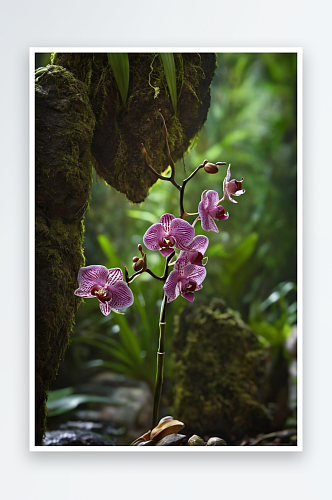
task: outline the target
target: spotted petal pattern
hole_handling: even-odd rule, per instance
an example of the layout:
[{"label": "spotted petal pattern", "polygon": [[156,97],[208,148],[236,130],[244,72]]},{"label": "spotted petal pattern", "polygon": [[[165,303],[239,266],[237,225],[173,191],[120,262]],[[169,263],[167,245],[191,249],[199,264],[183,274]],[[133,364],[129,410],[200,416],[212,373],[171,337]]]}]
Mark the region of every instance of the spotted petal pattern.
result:
[{"label": "spotted petal pattern", "polygon": [[92,265],[80,269],[78,275],[79,288],[75,291],[75,295],[82,297],[89,298],[97,297],[100,307],[102,313],[106,316],[113,310],[123,309],[132,305],[134,300],[132,292],[128,286],[123,280],[123,274],[121,268],[113,268],[108,270],[106,267],[98,265]]},{"label": "spotted petal pattern", "polygon": [[185,250],[194,238],[195,232],[194,228],[186,221],[182,219],[176,218],[171,214],[164,214],[161,218],[159,223],[154,224],[148,229],[143,237],[143,242],[146,247],[151,250],[160,250],[164,256],[168,255],[173,251],[171,247],[175,247],[181,250]]},{"label": "spotted petal pattern", "polygon": [[112,298],[109,302],[111,308],[117,310],[126,308],[132,305],[134,300],[132,292],[127,284],[123,281],[119,281],[109,288],[112,294]]},{"label": "spotted petal pattern", "polygon": [[189,249],[185,251],[181,250],[179,258],[186,258],[186,264],[193,264],[197,265],[202,266],[202,260],[209,243],[209,239],[203,235],[197,235],[190,244]]},{"label": "spotted petal pattern", "polygon": [[205,279],[206,273],[205,267],[192,264],[187,264],[187,260],[185,256],[179,257],[175,264],[174,269],[168,277],[164,286],[164,290],[169,302],[173,301],[181,294],[186,299],[190,301],[194,301],[194,291],[200,290],[202,287],[202,281]]},{"label": "spotted petal pattern", "polygon": [[74,293],[79,296],[89,298],[94,296],[90,292],[93,286],[98,285],[102,287],[105,285],[109,272],[107,268],[101,265],[93,265],[89,266],[80,268],[78,274],[78,278],[79,288]]},{"label": "spotted petal pattern", "polygon": [[226,214],[224,208],[220,205],[218,205],[219,201],[219,196],[217,192],[212,190],[207,191],[205,190],[202,194],[198,209],[199,216],[201,220],[201,223],[203,230],[208,231],[219,232],[219,230],[213,219],[220,220],[227,219],[230,214]]}]

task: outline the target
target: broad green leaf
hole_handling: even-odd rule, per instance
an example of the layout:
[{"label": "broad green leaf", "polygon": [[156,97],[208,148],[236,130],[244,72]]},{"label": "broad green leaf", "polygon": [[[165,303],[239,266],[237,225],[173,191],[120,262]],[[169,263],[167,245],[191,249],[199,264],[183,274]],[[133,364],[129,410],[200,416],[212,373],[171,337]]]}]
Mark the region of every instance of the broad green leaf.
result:
[{"label": "broad green leaf", "polygon": [[108,266],[108,267],[113,268],[117,267],[122,268],[123,264],[114,251],[113,246],[109,239],[103,234],[99,234],[101,235],[97,235],[97,240],[106,257],[109,259]]},{"label": "broad green leaf", "polygon": [[163,64],[164,70],[165,75],[169,90],[174,110],[176,115],[177,109],[177,100],[176,77],[176,72],[174,59],[174,55],[171,53],[159,53]]},{"label": "broad green leaf", "polygon": [[121,95],[124,106],[126,103],[129,85],[129,59],[127,53],[107,53],[108,60],[114,74],[116,81],[118,87]]},{"label": "broad green leaf", "polygon": [[261,303],[260,307],[260,311],[264,311],[266,309],[271,305],[278,301],[283,297],[287,295],[291,290],[295,290],[296,286],[295,283],[291,282],[283,282],[278,285],[274,291],[270,294],[268,298]]},{"label": "broad green leaf", "polygon": [[74,393],[74,387],[68,387],[60,389],[49,391],[48,394],[48,404],[55,400],[68,396]]},{"label": "broad green leaf", "polygon": [[71,394],[71,395],[63,397],[59,399],[55,399],[47,403],[48,412],[48,416],[50,417],[58,415],[65,413],[74,409],[81,404],[86,403],[95,403],[108,404],[118,406],[126,406],[126,404],[111,400],[110,398],[106,397],[89,395],[85,394]]}]

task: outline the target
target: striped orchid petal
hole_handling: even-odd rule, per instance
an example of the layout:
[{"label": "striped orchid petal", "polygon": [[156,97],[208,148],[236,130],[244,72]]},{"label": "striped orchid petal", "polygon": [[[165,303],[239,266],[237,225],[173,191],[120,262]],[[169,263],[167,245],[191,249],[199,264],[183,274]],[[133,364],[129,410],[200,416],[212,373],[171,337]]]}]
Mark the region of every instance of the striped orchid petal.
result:
[{"label": "striped orchid petal", "polygon": [[193,240],[191,244],[189,249],[185,251],[181,250],[179,258],[186,257],[187,259],[187,264],[194,264],[199,266],[203,266],[202,262],[204,255],[209,243],[209,241],[207,237],[203,235],[197,235]]},{"label": "striped orchid petal", "polygon": [[128,286],[124,281],[119,281],[113,285],[110,289],[112,294],[112,298],[110,301],[110,307],[113,309],[123,309],[128,307],[132,305],[134,300],[132,292]]},{"label": "striped orchid petal", "polygon": [[78,273],[78,277],[79,289],[75,290],[75,294],[84,297],[93,297],[90,292],[93,286],[98,285],[101,287],[105,284],[109,272],[107,268],[103,266],[99,265],[93,265],[89,266],[80,268]]},{"label": "striped orchid petal", "polygon": [[159,223],[153,224],[146,232],[143,238],[143,242],[146,247],[151,250],[159,250],[165,256],[169,255],[173,250],[174,247],[182,250],[186,249],[193,239],[195,234],[194,228],[186,221],[180,218],[176,218],[171,214],[164,214],[161,218]]},{"label": "striped orchid petal", "polygon": [[219,232],[219,230],[213,219],[220,220],[228,219],[229,215],[221,205],[218,205],[219,201],[219,194],[215,191],[211,190],[209,191],[205,191],[202,193],[201,200],[198,207],[198,211],[202,226],[203,230],[208,231]]},{"label": "striped orchid petal", "polygon": [[121,268],[113,268],[108,270],[107,267],[96,265],[80,268],[78,275],[79,288],[75,291],[75,295],[82,297],[89,298],[97,297],[100,307],[102,313],[106,316],[113,310],[123,309],[132,305],[134,299],[132,292],[128,286],[123,280],[123,274]]},{"label": "striped orchid petal", "polygon": [[106,282],[107,285],[113,285],[117,282],[121,280],[122,282],[123,278],[123,274],[121,269],[119,268],[113,268],[108,271],[108,274]]},{"label": "striped orchid petal", "polygon": [[230,168],[231,165],[229,165],[226,176],[223,183],[223,188],[225,197],[230,201],[234,203],[238,202],[234,200],[231,195],[235,196],[239,196],[245,193],[245,190],[242,189],[242,183],[244,179],[243,176],[240,181],[234,180],[236,179],[230,180],[231,175]]},{"label": "striped orchid petal", "polygon": [[169,302],[174,300],[181,294],[186,300],[193,301],[194,299],[194,292],[202,288],[202,282],[206,275],[205,267],[192,264],[187,264],[187,256],[183,255],[182,257],[179,257],[174,266],[174,270],[169,275],[164,286],[164,290]]}]

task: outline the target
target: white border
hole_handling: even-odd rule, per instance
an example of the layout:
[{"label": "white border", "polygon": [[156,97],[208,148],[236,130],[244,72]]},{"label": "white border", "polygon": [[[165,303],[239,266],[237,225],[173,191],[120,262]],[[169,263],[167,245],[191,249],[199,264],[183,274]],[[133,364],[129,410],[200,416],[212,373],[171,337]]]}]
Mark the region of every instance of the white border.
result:
[{"label": "white border", "polygon": [[[29,325],[29,451],[48,452],[115,452],[122,451],[134,453],[167,452],[186,453],[247,452],[298,452],[303,451],[303,49],[299,47],[147,47],[140,48],[135,47],[30,47],[29,76],[29,142],[30,146],[29,163]],[[297,351],[297,446],[252,447],[248,446],[202,447],[144,447],[116,446],[105,447],[99,446],[75,447],[58,447],[34,446],[35,438],[34,434],[35,420],[34,402],[35,394],[35,279],[35,147],[35,89],[34,85],[35,53],[44,53],[60,52],[100,52],[104,53],[113,52],[178,52],[253,53],[297,53],[297,199],[297,221],[298,238],[297,242],[298,300],[298,315],[297,332],[298,338]]]}]

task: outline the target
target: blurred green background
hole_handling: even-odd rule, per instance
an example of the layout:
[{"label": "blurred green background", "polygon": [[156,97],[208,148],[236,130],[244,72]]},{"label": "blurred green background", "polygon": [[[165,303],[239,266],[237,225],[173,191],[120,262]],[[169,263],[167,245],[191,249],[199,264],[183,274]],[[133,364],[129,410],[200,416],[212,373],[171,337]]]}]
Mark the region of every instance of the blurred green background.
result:
[{"label": "blurred green background", "polygon": [[[212,83],[211,104],[206,123],[182,161],[176,164],[176,179],[179,184],[206,158],[211,162],[224,161],[231,164],[231,178],[240,179],[244,177],[243,187],[247,192],[236,199],[237,205],[226,200],[223,205],[230,215],[227,221],[218,221],[219,233],[209,233],[207,276],[203,284],[203,290],[195,294],[195,303],[209,303],[212,298],[221,297],[253,327],[262,342],[281,347],[296,321],[297,237],[297,146],[296,115],[297,55],[290,53],[233,53],[218,55],[218,67]],[[54,388],[76,385],[93,370],[103,366],[147,382],[152,387],[155,374],[155,362],[158,339],[158,324],[162,284],[147,275],[143,275],[131,285],[136,303],[122,316],[112,314],[106,318],[101,314],[96,300],[86,300],[79,308],[71,344],[61,366]],[[159,180],[152,188],[146,201],[140,205],[130,204],[124,196],[108,186],[95,175],[89,209],[86,214],[84,248],[88,266],[94,264],[131,269],[132,260],[146,230],[165,213],[179,214],[178,192],[171,184]],[[222,197],[222,187],[227,167],[221,167],[217,175],[207,175],[202,169],[187,186],[185,193],[185,210],[196,213],[203,189],[215,189]],[[180,297],[169,305],[167,316],[167,353],[171,350],[173,316],[187,303]],[[149,267],[157,274],[162,274],[164,259],[156,252],[148,252]],[[166,377],[171,380],[173,375],[170,356],[166,356]],[[48,55],[39,55],[36,59],[36,67],[46,65]],[[196,234],[205,234],[197,223]]]}]

